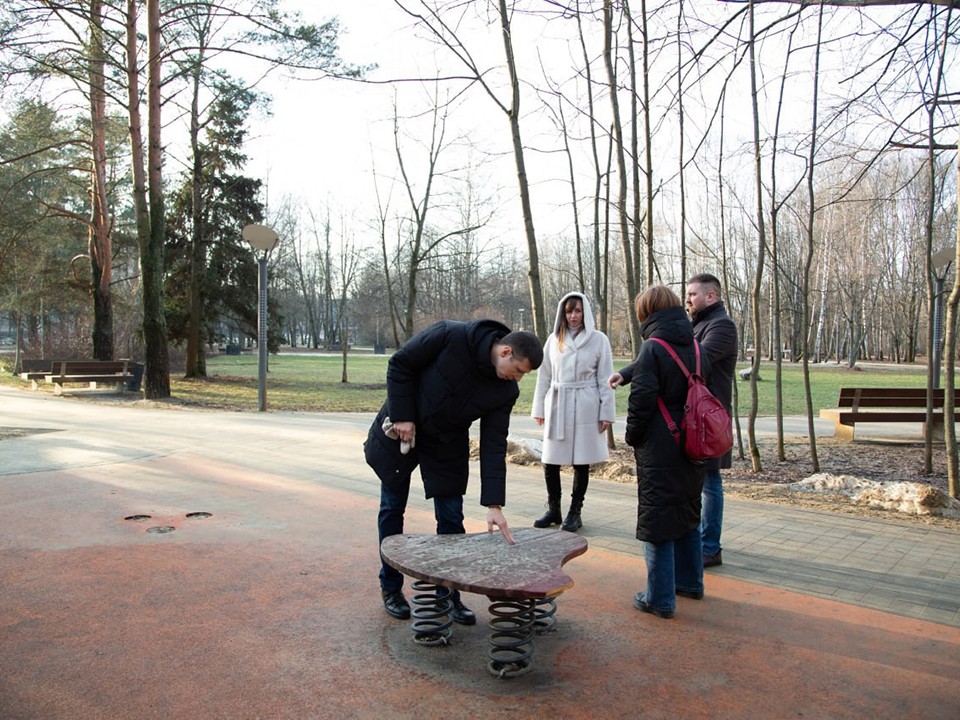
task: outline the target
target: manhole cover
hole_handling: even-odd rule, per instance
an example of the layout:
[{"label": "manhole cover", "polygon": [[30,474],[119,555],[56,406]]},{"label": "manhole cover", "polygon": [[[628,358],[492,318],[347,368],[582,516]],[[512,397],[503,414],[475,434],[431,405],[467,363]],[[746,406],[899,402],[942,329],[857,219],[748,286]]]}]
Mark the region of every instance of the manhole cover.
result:
[{"label": "manhole cover", "polygon": [[137,515],[133,515],[125,517],[124,520],[129,521],[140,522],[151,518],[152,516],[148,515],[138,514]]},{"label": "manhole cover", "polygon": [[150,533],[159,534],[163,534],[173,532],[176,528],[172,526],[155,526],[147,529],[146,532]]},{"label": "manhole cover", "polygon": [[212,513],[206,512],[192,512],[186,514],[186,517],[192,519],[203,519],[212,517]]}]

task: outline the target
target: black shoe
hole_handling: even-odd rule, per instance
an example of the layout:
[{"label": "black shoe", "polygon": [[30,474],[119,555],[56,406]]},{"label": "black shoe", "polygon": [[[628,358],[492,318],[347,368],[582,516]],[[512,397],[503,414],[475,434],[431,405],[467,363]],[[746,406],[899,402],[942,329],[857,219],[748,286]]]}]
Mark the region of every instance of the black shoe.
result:
[{"label": "black shoe", "polygon": [[559,506],[559,501],[555,502],[548,502],[548,508],[542,516],[534,521],[533,526],[536,528],[547,528],[554,524],[558,525],[562,523],[562,517]]},{"label": "black shoe", "polygon": [[663,619],[670,619],[674,617],[674,610],[664,610],[658,609],[649,604],[643,599],[644,597],[643,593],[637,593],[633,599],[633,603],[635,607],[643,612],[652,614]]},{"label": "black shoe", "polygon": [[690,591],[686,590],[676,589],[675,594],[679,596],[690,598],[696,600],[702,600],[704,596],[704,591]]},{"label": "black shoe", "polygon": [[571,507],[561,526],[562,531],[575,532],[582,527],[581,512],[581,507],[577,504],[571,505]]},{"label": "black shoe", "polygon": [[475,613],[465,606],[459,596],[452,598],[452,608],[449,614],[455,622],[462,625],[472,625],[476,624],[476,617]]},{"label": "black shoe", "polygon": [[391,591],[382,590],[382,596],[384,605],[386,612],[394,618],[404,620],[410,618],[410,607],[401,590]]},{"label": "black shoe", "polygon": [[722,550],[718,550],[717,554],[711,555],[703,555],[703,567],[705,568],[718,566],[722,566]]}]

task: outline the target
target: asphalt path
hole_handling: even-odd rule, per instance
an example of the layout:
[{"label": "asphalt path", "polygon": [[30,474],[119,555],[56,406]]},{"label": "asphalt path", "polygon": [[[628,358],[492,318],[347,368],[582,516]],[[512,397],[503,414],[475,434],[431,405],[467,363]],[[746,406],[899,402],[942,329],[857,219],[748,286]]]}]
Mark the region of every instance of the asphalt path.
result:
[{"label": "asphalt path", "polygon": [[[536,666],[529,675],[506,684],[484,668],[487,612],[483,597],[466,594],[481,620],[476,628],[458,628],[454,647],[427,651],[412,643],[408,625],[384,614],[377,587],[376,514],[380,484],[362,461],[362,445],[372,414],[237,413],[65,397],[0,388],[0,510],[0,718],[305,718],[524,717],[779,718],[789,716],[844,718],[955,718],[960,702],[960,538],[957,533],[911,524],[728,499],[724,533],[724,565],[708,571],[703,601],[680,599],[675,620],[665,621],[636,611],[630,601],[643,584],[642,551],[634,536],[636,487],[602,480],[592,481],[583,514],[589,551],[564,567],[576,584],[559,600],[561,622],[555,634],[537,641]],[[542,511],[544,489],[540,468],[510,466],[506,515],[512,527],[526,527]],[[432,508],[414,483],[407,515],[407,533],[433,533]],[[464,506],[467,532],[486,531],[475,468]],[[535,440],[541,434],[532,419],[516,416],[514,437]]]}]

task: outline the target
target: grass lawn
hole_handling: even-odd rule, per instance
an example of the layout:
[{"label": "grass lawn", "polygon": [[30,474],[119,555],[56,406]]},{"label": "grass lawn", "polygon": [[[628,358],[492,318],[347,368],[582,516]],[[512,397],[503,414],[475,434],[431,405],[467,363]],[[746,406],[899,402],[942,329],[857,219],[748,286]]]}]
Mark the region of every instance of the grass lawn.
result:
[{"label": "grass lawn", "polygon": [[[330,412],[375,412],[386,396],[385,377],[388,356],[354,353],[348,356],[348,383],[342,383],[342,355],[294,353],[270,356],[266,386],[268,409],[277,411]],[[241,411],[256,411],[258,404],[258,358],[256,354],[244,354],[239,356],[213,356],[207,360],[208,378],[200,380],[187,380],[175,373],[171,378],[172,395],[187,405]],[[834,364],[810,366],[814,408],[835,407],[840,386],[878,387],[882,386],[925,387],[925,367],[920,365],[889,365],[867,363],[852,371]],[[805,411],[802,376],[800,365],[783,364],[783,411],[785,415],[803,415]],[[759,415],[773,415],[775,411],[774,365],[765,363],[761,368],[758,390]],[[536,377],[532,372],[520,383],[521,395],[514,412],[524,414],[529,413]],[[750,382],[737,379],[740,415],[746,417],[750,407]],[[625,415],[629,389],[623,387],[617,391],[618,414]],[[13,386],[24,385],[16,378],[4,373],[0,383]],[[622,358],[614,362],[614,368],[623,367],[629,360]]]}]

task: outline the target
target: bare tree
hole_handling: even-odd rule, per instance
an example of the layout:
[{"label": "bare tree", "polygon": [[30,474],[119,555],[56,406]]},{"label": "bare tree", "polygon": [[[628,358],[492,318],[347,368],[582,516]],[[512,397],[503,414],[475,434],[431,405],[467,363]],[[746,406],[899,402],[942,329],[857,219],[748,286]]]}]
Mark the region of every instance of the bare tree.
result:
[{"label": "bare tree", "polygon": [[[628,187],[628,178],[626,162],[626,153],[618,95],[618,83],[615,59],[614,13],[612,0],[604,0],[604,49],[603,54],[607,75],[612,113],[612,122],[614,151],[618,172],[617,214],[618,213],[623,264],[628,297],[632,299],[639,293],[638,278],[635,272],[634,253],[631,244],[631,224],[629,219],[627,203]],[[640,343],[639,326],[634,314],[628,311],[632,353],[638,352]]]},{"label": "bare tree", "polygon": [[[956,426],[953,420],[956,410],[955,404],[956,382],[955,376],[957,347],[958,309],[960,305],[960,272],[955,271],[953,285],[946,306],[945,361],[944,413],[945,431],[945,439],[947,450],[948,490],[951,497],[960,499],[960,463],[958,463]],[[955,268],[960,268],[960,220],[956,224],[956,235],[953,264]],[[956,169],[960,174],[960,142],[958,142],[956,158],[957,164]],[[960,183],[958,183],[957,194],[958,207],[960,207]]]},{"label": "bare tree", "polygon": [[818,15],[818,30],[814,58],[811,125],[807,166],[807,194],[808,214],[806,226],[806,253],[802,283],[801,299],[802,303],[801,325],[802,359],[805,399],[807,414],[808,438],[813,472],[820,471],[814,422],[814,412],[809,368],[810,344],[808,333],[810,312],[810,275],[815,251],[814,236],[816,200],[815,189],[815,176],[817,143],[820,51],[822,36],[823,9],[821,5]]},{"label": "bare tree", "polygon": [[434,184],[441,172],[439,163],[442,153],[448,149],[447,129],[448,109],[440,104],[435,95],[430,114],[429,142],[426,147],[425,169],[422,187],[419,191],[406,162],[402,146],[400,120],[398,110],[394,107],[394,149],[409,204],[410,215],[409,243],[405,287],[406,304],[403,317],[404,340],[414,335],[419,283],[418,276],[426,264],[433,259],[444,241],[455,236],[469,233],[479,228],[480,224],[467,225],[444,232],[432,232],[427,222],[434,198],[435,188]]},{"label": "bare tree", "polygon": [[339,307],[338,311],[339,323],[339,334],[342,362],[341,383],[348,383],[348,353],[350,341],[349,326],[348,300],[364,258],[363,250],[359,248],[354,238],[347,228],[347,223],[342,220],[338,263]]},{"label": "bare tree", "polygon": [[[541,289],[539,253],[534,225],[532,207],[520,123],[520,112],[521,88],[513,46],[513,38],[511,28],[512,8],[508,8],[506,0],[498,0],[495,5],[500,27],[509,81],[509,102],[504,102],[489,81],[487,72],[479,67],[468,47],[462,40],[454,27],[445,21],[442,8],[422,0],[417,5],[423,12],[417,12],[412,9],[413,4],[402,0],[395,0],[396,4],[436,38],[467,70],[470,83],[478,83],[508,119],[519,190],[528,254],[528,276],[534,331],[543,341],[547,337],[548,327]],[[459,11],[459,2],[448,9]]]},{"label": "bare tree", "polygon": [[762,168],[758,98],[756,47],[757,38],[753,0],[750,0],[748,50],[749,48],[750,94],[753,122],[753,135],[757,230],[758,235],[757,254],[753,292],[753,323],[755,350],[752,363],[751,380],[751,407],[748,425],[748,433],[751,459],[754,472],[762,472],[762,464],[755,434],[755,426],[758,409],[757,386],[762,348],[762,325],[761,304],[762,284],[766,246],[765,219],[763,208]]},{"label": "bare tree", "polygon": [[[583,59],[587,98],[587,113],[589,129],[589,139],[590,154],[593,161],[593,172],[594,186],[592,196],[593,259],[594,275],[593,281],[597,302],[597,306],[600,311],[600,328],[602,332],[609,332],[610,301],[607,283],[608,247],[609,233],[605,231],[603,235],[604,242],[601,247],[601,220],[600,211],[602,182],[608,171],[601,166],[598,149],[597,126],[592,71],[592,65],[586,46],[578,1],[576,15],[577,35]],[[607,224],[603,222],[603,227],[608,228]]]},{"label": "bare tree", "polygon": [[148,117],[147,142],[143,140],[140,110],[139,38],[137,24],[138,12],[136,0],[127,0],[127,80],[135,195],[143,304],[143,334],[145,346],[144,392],[147,400],[170,397],[169,361],[163,300],[164,193],[162,184],[161,97],[161,78],[163,52],[160,17],[160,0],[146,0],[147,22],[147,99]]}]

